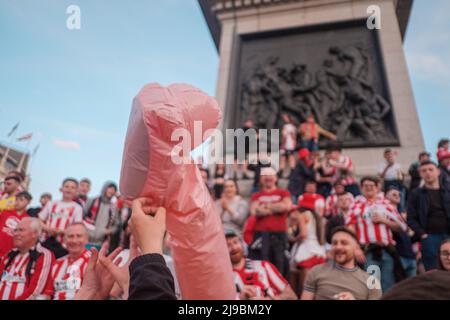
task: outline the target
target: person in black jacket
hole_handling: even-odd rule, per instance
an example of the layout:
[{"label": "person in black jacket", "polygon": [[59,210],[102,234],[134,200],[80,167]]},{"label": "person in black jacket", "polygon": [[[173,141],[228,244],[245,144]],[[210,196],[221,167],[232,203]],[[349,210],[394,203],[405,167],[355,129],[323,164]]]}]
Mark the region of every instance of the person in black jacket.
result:
[{"label": "person in black jacket", "polygon": [[122,267],[118,267],[119,262],[115,258],[120,254],[121,248],[117,248],[107,257],[105,244],[99,252],[92,247],[92,255],[87,267],[83,284],[74,299],[79,300],[102,300],[107,299],[115,282],[125,291],[129,291],[128,300],[176,300],[174,281],[162,255],[162,248],[165,230],[166,213],[164,208],[151,207],[147,199],[135,199],[133,203],[132,215],[130,221],[130,228],[140,250],[140,256],[136,251],[130,254],[129,263]]},{"label": "person in black jacket", "polygon": [[308,149],[301,149],[298,154],[299,158],[295,168],[290,174],[288,186],[288,190],[293,197],[294,203],[296,203],[299,195],[303,194],[306,182],[310,181],[315,179],[315,171],[313,167],[313,162],[310,158],[310,153]]},{"label": "person in black jacket", "polygon": [[422,163],[419,169],[421,176],[424,181],[424,186],[416,189],[411,193],[408,204],[407,215],[407,220],[410,227],[421,240],[422,260],[426,270],[436,269],[438,265],[438,249],[441,242],[450,236],[450,190],[442,185],[439,178],[440,171],[434,162],[429,161]]}]

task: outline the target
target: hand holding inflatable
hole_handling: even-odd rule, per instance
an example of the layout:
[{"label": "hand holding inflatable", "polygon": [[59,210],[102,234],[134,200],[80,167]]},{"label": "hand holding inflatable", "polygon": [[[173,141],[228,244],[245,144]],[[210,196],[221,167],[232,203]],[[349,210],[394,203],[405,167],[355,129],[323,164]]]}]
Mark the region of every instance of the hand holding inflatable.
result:
[{"label": "hand holding inflatable", "polygon": [[[155,205],[165,207],[167,212],[166,221],[177,275],[183,299],[234,299],[236,294],[232,273],[232,269],[221,223],[212,199],[195,164],[177,164],[172,161],[172,154],[179,141],[172,141],[171,137],[175,130],[187,130],[192,138],[190,142],[192,150],[207,138],[204,134],[207,130],[215,128],[220,121],[220,110],[215,100],[195,87],[184,84],[176,84],[165,87],[155,84],[147,84],[134,99],[129,122],[123,157],[120,187],[122,193],[128,201],[140,197],[145,197]],[[200,121],[202,129],[201,135],[203,139],[194,139],[194,121]]]}]

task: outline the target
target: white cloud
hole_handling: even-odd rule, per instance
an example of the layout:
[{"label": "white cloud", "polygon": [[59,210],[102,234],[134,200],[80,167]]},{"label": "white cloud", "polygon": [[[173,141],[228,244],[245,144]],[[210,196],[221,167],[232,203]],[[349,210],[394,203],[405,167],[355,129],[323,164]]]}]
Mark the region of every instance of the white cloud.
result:
[{"label": "white cloud", "polygon": [[425,80],[429,80],[438,82],[442,84],[443,80],[448,79],[450,80],[450,66],[446,63],[445,63],[444,59],[437,54],[429,52],[423,51],[418,51],[407,54],[407,59],[410,67],[413,73],[417,78]]},{"label": "white cloud", "polygon": [[80,150],[80,145],[79,143],[74,141],[70,141],[58,139],[53,139],[53,144],[59,148],[67,150]]}]

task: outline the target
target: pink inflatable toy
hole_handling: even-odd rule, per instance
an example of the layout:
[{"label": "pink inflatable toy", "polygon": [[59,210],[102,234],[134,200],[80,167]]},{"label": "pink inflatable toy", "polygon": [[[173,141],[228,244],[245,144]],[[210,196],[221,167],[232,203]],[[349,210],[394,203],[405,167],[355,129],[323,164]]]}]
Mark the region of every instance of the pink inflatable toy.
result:
[{"label": "pink inflatable toy", "polygon": [[124,149],[120,185],[121,192],[129,201],[138,197],[150,198],[156,205],[165,207],[167,212],[167,227],[177,275],[183,299],[219,299],[230,300],[236,297],[231,265],[222,226],[211,197],[195,164],[175,164],[172,160],[171,154],[180,141],[171,141],[172,132],[177,129],[186,129],[192,137],[191,145],[193,149],[205,140],[194,141],[194,121],[202,121],[202,133],[217,126],[222,115],[215,99],[195,87],[184,84],[174,84],[164,88],[158,84],[147,84],[134,99]]}]

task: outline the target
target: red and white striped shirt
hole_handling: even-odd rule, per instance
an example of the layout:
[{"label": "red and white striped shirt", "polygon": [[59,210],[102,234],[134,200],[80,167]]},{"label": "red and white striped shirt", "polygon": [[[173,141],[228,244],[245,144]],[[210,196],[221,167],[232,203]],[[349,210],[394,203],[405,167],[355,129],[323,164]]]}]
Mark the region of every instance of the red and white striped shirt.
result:
[{"label": "red and white striped shirt", "polygon": [[68,255],[62,257],[56,260],[53,266],[51,274],[51,290],[48,294],[53,297],[53,300],[73,300],[77,291],[81,286],[83,280],[87,265],[91,255],[89,250],[85,249],[81,255],[77,258],[73,259]]},{"label": "red and white striped shirt", "polygon": [[[81,206],[77,203],[73,201],[66,202],[64,201],[56,201],[54,202],[49,202],[42,210],[39,214],[39,218],[45,223],[47,227],[55,228],[64,232],[70,224],[77,222],[83,222],[83,211]],[[56,239],[62,244],[63,237],[64,236],[58,235]],[[43,241],[48,238],[48,234],[44,233]]]},{"label": "red and white striped shirt", "polygon": [[358,201],[356,200],[346,219],[346,225],[355,225],[357,237],[361,245],[372,244],[395,245],[391,228],[385,224],[381,223],[375,224],[372,220],[372,214],[377,213],[383,217],[395,222],[405,231],[408,229],[402,218],[397,211],[387,200],[381,199],[377,199],[373,201],[370,201],[361,196]]},{"label": "red and white striped shirt", "polygon": [[325,216],[328,217],[336,215],[338,212],[337,204],[338,196],[337,194],[331,194],[326,198],[325,207]]},{"label": "red and white striped shirt", "polygon": [[274,297],[280,294],[288,285],[288,283],[273,264],[267,261],[261,261],[253,260],[246,258],[244,267],[241,269],[233,269],[235,284],[240,292],[244,286],[257,286],[257,297]]},{"label": "red and white striped shirt", "polygon": [[[20,254],[17,250],[10,251],[14,256],[10,262],[10,255],[5,255],[0,262],[0,271],[2,275],[0,282],[0,296],[1,300],[33,300],[44,291],[47,282],[49,278],[52,265],[54,261],[54,255],[39,244],[35,247],[24,254]],[[38,258],[32,262],[29,276],[26,273],[27,266],[33,256]]]}]

